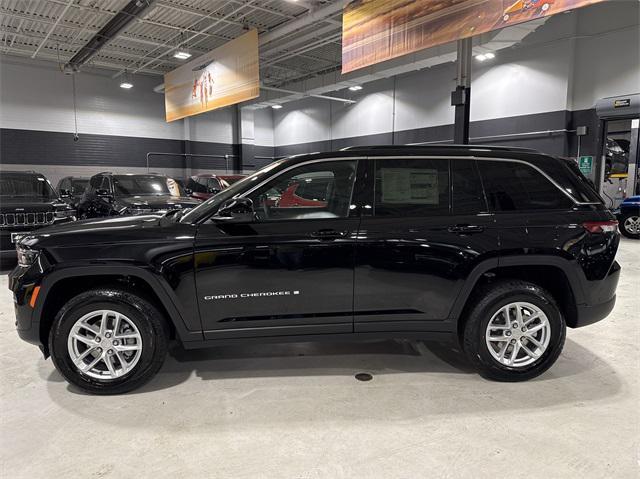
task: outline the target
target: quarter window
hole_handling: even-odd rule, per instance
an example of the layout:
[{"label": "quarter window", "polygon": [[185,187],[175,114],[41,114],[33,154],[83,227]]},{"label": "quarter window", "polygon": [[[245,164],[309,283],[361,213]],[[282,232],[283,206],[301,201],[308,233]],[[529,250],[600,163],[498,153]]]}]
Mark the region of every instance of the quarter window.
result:
[{"label": "quarter window", "polygon": [[353,189],[355,180],[357,161],[336,161],[308,164],[295,168],[280,175],[248,196],[253,201],[259,221],[302,219],[329,218],[348,217]]},{"label": "quarter window", "polygon": [[375,195],[374,216],[410,217],[423,216],[445,215],[449,213],[449,160],[399,159],[375,160]]},{"label": "quarter window", "polygon": [[480,160],[478,163],[489,206],[492,211],[513,211],[565,209],[569,208],[573,205],[572,201],[545,177],[539,172],[530,166],[525,164],[507,161],[490,161]]},{"label": "quarter window", "polygon": [[454,215],[473,215],[487,211],[487,207],[484,195],[482,189],[482,185],[475,160],[457,160],[453,159],[451,163],[452,187],[452,211]]}]

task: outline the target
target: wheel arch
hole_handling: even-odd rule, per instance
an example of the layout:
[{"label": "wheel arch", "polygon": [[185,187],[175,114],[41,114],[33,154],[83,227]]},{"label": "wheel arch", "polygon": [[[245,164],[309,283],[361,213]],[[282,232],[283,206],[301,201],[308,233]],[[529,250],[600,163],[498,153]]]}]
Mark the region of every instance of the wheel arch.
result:
[{"label": "wheel arch", "polygon": [[53,272],[46,277],[41,286],[41,293],[33,313],[34,318],[38,318],[40,339],[44,354],[48,357],[48,337],[55,317],[60,309],[69,299],[83,291],[103,287],[112,287],[130,290],[135,287],[135,291],[154,303],[165,318],[171,330],[171,334],[183,342],[187,341],[202,340],[202,331],[195,332],[187,330],[184,320],[174,300],[161,281],[150,272],[138,267],[124,266],[108,266],[75,267]]},{"label": "wheel arch", "polygon": [[577,305],[584,303],[584,293],[576,266],[568,260],[556,256],[538,255],[533,255],[529,257],[509,257],[485,261],[476,266],[465,283],[452,308],[451,317],[455,323],[455,333],[459,340],[467,312],[473,303],[475,294],[482,288],[494,281],[506,279],[518,279],[531,282],[548,290],[557,301],[568,327],[574,327],[577,323]]}]

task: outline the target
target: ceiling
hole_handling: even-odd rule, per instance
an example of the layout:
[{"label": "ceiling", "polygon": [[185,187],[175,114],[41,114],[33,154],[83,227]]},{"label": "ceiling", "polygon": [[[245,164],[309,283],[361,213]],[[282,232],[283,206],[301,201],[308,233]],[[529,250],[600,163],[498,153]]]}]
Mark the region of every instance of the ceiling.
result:
[{"label": "ceiling", "polygon": [[[173,58],[174,51],[182,42],[195,57],[209,51],[242,34],[249,29],[256,28],[260,35],[260,73],[263,84],[276,87],[314,77],[339,69],[341,62],[341,8],[345,1],[279,0],[149,0],[150,6],[97,52],[82,68],[95,67],[113,70],[114,76],[123,72],[160,75],[172,70],[184,62]],[[128,4],[130,0],[0,0],[0,53],[52,61],[65,64],[121,10]]]}]

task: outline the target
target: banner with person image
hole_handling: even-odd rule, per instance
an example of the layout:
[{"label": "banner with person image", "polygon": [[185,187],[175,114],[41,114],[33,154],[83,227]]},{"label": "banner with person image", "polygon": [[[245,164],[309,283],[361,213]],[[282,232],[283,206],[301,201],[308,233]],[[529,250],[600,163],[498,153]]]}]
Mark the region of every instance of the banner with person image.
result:
[{"label": "banner with person image", "polygon": [[254,29],[199,57],[166,74],[164,74],[166,122],[172,121],[259,97],[258,32]]}]

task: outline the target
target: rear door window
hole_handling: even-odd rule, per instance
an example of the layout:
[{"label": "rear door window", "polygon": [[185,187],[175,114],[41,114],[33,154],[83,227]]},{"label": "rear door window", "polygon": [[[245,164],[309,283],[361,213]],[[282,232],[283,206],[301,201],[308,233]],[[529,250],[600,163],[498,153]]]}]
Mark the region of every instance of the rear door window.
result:
[{"label": "rear door window", "polygon": [[457,160],[453,159],[451,163],[452,191],[452,215],[474,215],[488,211],[482,187],[482,184],[477,166],[475,160]]},{"label": "rear door window", "polygon": [[423,216],[446,215],[450,210],[449,160],[405,159],[383,159],[375,161],[374,216],[412,217]]},{"label": "rear door window", "polygon": [[573,207],[573,202],[565,194],[538,171],[527,164],[511,161],[499,161],[479,160],[478,164],[482,178],[489,207],[491,211],[521,211],[567,209]]}]

